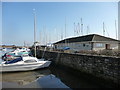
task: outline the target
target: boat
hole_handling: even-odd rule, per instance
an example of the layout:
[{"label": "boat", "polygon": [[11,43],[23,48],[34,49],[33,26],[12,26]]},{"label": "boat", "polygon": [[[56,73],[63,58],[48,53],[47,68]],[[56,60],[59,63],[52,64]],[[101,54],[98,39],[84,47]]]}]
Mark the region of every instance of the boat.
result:
[{"label": "boat", "polygon": [[7,49],[6,48],[2,48],[1,51],[6,51]]},{"label": "boat", "polygon": [[12,60],[16,58],[21,56],[30,55],[30,50],[26,48],[23,48],[21,49],[18,48],[10,52],[5,53],[2,57],[3,60]]},{"label": "boat", "polygon": [[27,71],[34,70],[42,68],[49,67],[49,66],[51,63],[51,61],[50,60],[40,59],[35,58],[37,57],[26,56],[24,57],[20,57],[13,60],[3,62],[2,64],[1,62],[0,68],[0,72],[8,72],[23,71]]},{"label": "boat", "polygon": [[[34,50],[35,54],[35,57],[30,56],[25,54],[26,55],[21,55],[18,57],[14,59],[8,61],[8,60],[4,62],[1,63],[0,68],[0,72],[8,72],[23,71],[27,71],[34,70],[42,68],[49,67],[49,66],[51,63],[51,61],[49,60],[45,60],[44,58],[38,59],[36,57],[36,42],[35,44],[36,40],[35,39],[36,35],[34,34],[34,43],[35,49],[34,47],[35,52]],[[22,49],[17,49],[12,52],[8,52],[13,54],[13,56],[14,57],[16,57],[14,56],[20,52],[25,52],[23,51],[28,52],[28,51],[24,49],[20,50]],[[8,57],[12,56],[12,55],[11,55],[7,53]],[[35,32],[36,31],[34,27],[34,32],[35,34]],[[35,23],[37,21],[33,22]],[[35,17],[33,18],[35,19]],[[35,28],[35,24],[34,25]]]}]

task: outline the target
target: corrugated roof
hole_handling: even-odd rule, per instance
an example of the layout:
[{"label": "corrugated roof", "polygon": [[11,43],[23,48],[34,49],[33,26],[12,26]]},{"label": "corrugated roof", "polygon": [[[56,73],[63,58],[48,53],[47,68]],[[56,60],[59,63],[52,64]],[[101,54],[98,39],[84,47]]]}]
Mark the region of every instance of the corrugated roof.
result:
[{"label": "corrugated roof", "polygon": [[80,42],[92,41],[90,42],[99,41],[117,41],[118,43],[118,40],[107,37],[95,34],[92,34],[88,35],[82,36],[70,38],[62,40],[55,43],[53,44],[64,43],[65,43],[65,40],[66,40],[67,43]]}]

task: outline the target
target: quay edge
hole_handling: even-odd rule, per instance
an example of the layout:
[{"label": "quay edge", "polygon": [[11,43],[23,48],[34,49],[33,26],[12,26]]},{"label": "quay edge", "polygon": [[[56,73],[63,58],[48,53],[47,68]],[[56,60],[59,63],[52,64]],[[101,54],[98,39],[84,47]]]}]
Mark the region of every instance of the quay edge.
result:
[{"label": "quay edge", "polygon": [[[57,65],[65,66],[66,67],[70,69],[79,72],[77,73],[81,72],[86,73],[93,76],[103,79],[107,81],[109,81],[117,86],[114,86],[118,88],[120,84],[120,57],[115,57],[99,56],[85,55],[77,54],[65,53],[50,51],[45,51],[44,58],[49,59],[51,58],[53,62]],[[37,50],[37,56],[38,58],[42,57],[43,51],[39,50]]]}]

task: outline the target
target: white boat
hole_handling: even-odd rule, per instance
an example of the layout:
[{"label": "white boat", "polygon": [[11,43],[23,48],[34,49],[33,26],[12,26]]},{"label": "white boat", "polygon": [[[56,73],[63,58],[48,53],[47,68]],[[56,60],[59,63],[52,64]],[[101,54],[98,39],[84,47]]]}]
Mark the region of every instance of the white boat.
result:
[{"label": "white boat", "polygon": [[36,57],[26,56],[27,57],[23,57],[17,58],[13,60],[7,61],[3,63],[1,63],[0,67],[0,71],[3,72],[7,72],[22,71],[26,71],[38,69],[42,68],[49,67],[49,66],[51,63],[51,61],[42,59],[37,59]]},{"label": "white boat", "polygon": [[8,49],[4,48],[3,47],[2,51],[6,51]]},{"label": "white boat", "polygon": [[10,52],[5,53],[2,57],[3,60],[11,60],[21,56],[25,56],[30,54],[30,50],[26,48],[23,48],[21,49],[18,48]]}]

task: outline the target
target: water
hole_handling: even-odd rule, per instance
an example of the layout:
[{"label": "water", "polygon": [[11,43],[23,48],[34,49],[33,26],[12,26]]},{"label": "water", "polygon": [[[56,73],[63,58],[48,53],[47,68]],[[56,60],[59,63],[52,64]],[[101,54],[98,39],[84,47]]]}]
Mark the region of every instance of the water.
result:
[{"label": "water", "polygon": [[33,71],[25,72],[21,72],[7,73],[3,73],[2,75],[2,79],[0,79],[0,82],[2,82],[2,88],[71,88],[69,87],[73,88],[86,87],[97,87],[86,82],[86,85],[85,82],[81,81],[80,80],[78,84],[78,82],[79,78],[77,78],[73,76],[72,77],[69,73],[69,75],[64,72],[58,72],[61,70],[57,69],[55,70],[53,74],[52,72],[53,72],[51,69],[40,69],[42,70]]},{"label": "water", "polygon": [[2,78],[0,78],[0,83],[2,83],[2,88],[70,88],[68,89],[77,88],[102,88],[105,86],[102,86],[98,83],[96,83],[82,76],[73,75],[73,74],[64,70],[60,68],[56,68],[52,66],[48,67],[50,68],[35,70],[36,71],[20,72],[4,73],[2,73]]},{"label": "water", "polygon": [[99,83],[94,82],[94,79],[92,82],[91,78],[89,81],[89,75],[88,77],[87,75],[88,78],[84,77],[81,74],[80,76],[73,74],[72,73],[67,71],[60,67],[52,65],[51,64],[49,68],[41,69],[33,71],[21,72],[4,73],[0,73],[0,76],[3,76],[1,77],[0,78],[0,84],[2,84],[2,88],[67,88],[71,89],[76,88],[102,88],[106,86],[100,86],[102,85],[98,82]]}]

